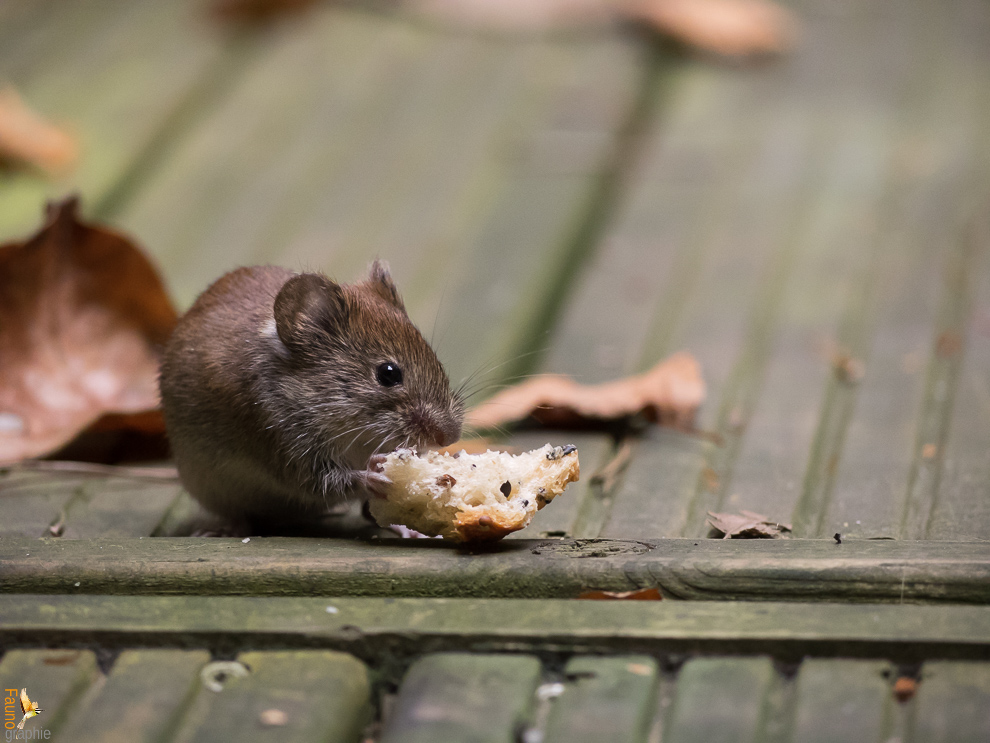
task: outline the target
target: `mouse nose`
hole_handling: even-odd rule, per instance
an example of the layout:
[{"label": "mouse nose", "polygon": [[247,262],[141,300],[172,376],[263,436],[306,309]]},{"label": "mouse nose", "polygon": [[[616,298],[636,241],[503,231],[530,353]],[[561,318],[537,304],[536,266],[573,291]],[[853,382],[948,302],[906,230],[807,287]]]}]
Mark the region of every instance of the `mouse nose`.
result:
[{"label": "mouse nose", "polygon": [[443,447],[453,443],[459,439],[461,432],[461,426],[460,421],[453,419],[449,416],[439,415],[434,412],[418,408],[413,412],[411,422],[414,428],[421,434],[423,443],[427,445]]}]

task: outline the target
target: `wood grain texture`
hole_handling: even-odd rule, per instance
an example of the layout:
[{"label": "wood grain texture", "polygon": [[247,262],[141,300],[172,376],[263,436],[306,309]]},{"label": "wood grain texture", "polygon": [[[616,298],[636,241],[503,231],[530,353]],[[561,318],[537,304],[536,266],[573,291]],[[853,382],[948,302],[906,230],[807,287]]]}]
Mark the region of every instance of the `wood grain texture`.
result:
[{"label": "wood grain texture", "polygon": [[545,600],[521,603],[511,599],[446,599],[201,596],[64,596],[6,595],[0,606],[0,643],[39,646],[92,641],[106,647],[190,645],[194,647],[315,648],[342,650],[374,665],[440,651],[613,654],[703,653],[762,654],[797,660],[804,656],[884,657],[903,662],[946,659],[990,660],[990,608],[982,606],[917,606],[908,611],[899,606],[796,603],[656,602]]},{"label": "wood grain texture", "polygon": [[984,545],[965,543],[902,543],[891,541],[868,541],[726,540],[625,541],[621,540],[510,540],[474,554],[436,540],[376,540],[368,541],[292,538],[211,539],[207,538],[154,538],[122,540],[76,540],[7,538],[0,541],[0,591],[7,593],[44,593],[308,595],[317,590],[327,595],[376,596],[437,596],[529,598],[574,597],[589,589],[623,591],[657,586],[666,597],[688,599],[837,601],[990,603],[990,558]]},{"label": "wood grain texture", "polygon": [[431,743],[435,741],[471,741],[475,743],[513,743],[533,704],[533,694],[541,673],[541,664],[537,658],[523,655],[496,655],[444,653],[424,656],[410,668],[400,685],[395,706],[384,726],[381,737],[382,743]]}]

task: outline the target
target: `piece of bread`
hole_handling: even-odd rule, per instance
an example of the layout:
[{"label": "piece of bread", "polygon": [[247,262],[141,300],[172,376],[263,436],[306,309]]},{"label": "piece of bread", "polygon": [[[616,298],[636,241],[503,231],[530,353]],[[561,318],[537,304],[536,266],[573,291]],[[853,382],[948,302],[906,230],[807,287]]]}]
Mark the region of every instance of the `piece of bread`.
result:
[{"label": "piece of bread", "polygon": [[554,447],[548,444],[542,448],[516,455],[491,450],[481,454],[428,452],[422,456],[409,449],[400,449],[387,456],[382,469],[393,484],[387,488],[387,498],[371,498],[369,502],[371,514],[381,526],[403,525],[423,534],[463,542],[495,541],[526,526],[537,512],[565,490],[566,484],[579,480],[579,462],[576,446]]}]

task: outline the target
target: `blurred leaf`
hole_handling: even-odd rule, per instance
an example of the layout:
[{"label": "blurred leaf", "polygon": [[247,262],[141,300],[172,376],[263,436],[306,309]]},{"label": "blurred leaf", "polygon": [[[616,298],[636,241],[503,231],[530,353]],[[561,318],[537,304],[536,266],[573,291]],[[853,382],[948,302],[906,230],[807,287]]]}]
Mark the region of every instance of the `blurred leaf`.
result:
[{"label": "blurred leaf", "polygon": [[27,105],[13,88],[0,89],[0,161],[35,167],[51,175],[59,175],[70,169],[77,159],[78,147],[73,137],[47,121]]},{"label": "blurred leaf", "polygon": [[627,15],[645,22],[661,33],[671,36],[689,46],[731,57],[782,53],[792,48],[796,41],[798,33],[796,21],[788,10],[768,0],[634,0],[625,4]]},{"label": "blurred leaf", "polygon": [[749,511],[743,510],[737,514],[708,512],[707,522],[718,532],[723,534],[723,539],[736,538],[777,538],[791,531],[791,525],[769,520],[766,516]]},{"label": "blurred leaf", "polygon": [[25,242],[0,245],[0,463],[45,455],[72,440],[79,432],[106,414],[143,414],[135,420],[127,417],[102,422],[103,426],[128,426],[132,420],[145,431],[161,430],[160,417],[152,411],[159,406],[157,375],[160,352],[178,318],[155,268],[134,244],[115,232],[82,223],[76,217],[77,199],[73,198],[49,206],[47,225]]},{"label": "blurred leaf", "polygon": [[699,364],[692,355],[682,352],[673,355],[644,373],[603,384],[590,386],[582,385],[567,376],[545,374],[504,390],[467,413],[467,424],[479,429],[488,429],[530,417],[547,426],[578,427],[640,415],[652,422],[668,424],[686,428],[692,425],[696,411],[705,397],[705,385],[701,377]]}]

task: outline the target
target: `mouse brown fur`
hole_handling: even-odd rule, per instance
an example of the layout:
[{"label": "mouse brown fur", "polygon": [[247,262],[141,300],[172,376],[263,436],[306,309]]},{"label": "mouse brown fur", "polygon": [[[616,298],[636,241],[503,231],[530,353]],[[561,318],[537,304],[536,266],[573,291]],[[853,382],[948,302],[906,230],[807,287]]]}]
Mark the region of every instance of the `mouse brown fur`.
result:
[{"label": "mouse brown fur", "polygon": [[343,500],[364,497],[382,484],[385,477],[368,467],[371,457],[404,446],[448,445],[460,436],[464,408],[435,353],[410,320],[385,264],[376,260],[366,281],[341,285],[318,273],[297,274],[274,266],[240,268],[220,278],[201,295],[179,323],[166,349],[159,377],[167,430],[183,485],[204,507],[231,523],[272,531],[282,524],[302,523],[321,516]]}]

